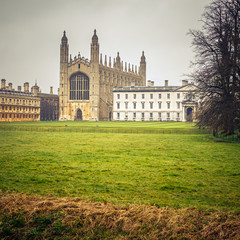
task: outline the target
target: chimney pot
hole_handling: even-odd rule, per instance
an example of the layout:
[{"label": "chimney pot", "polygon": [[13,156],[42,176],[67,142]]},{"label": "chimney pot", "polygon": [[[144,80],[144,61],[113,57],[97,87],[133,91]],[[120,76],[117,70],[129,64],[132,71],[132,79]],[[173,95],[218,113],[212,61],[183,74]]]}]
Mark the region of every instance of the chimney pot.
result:
[{"label": "chimney pot", "polygon": [[6,80],[5,79],[1,79],[1,89],[5,89],[6,87]]},{"label": "chimney pot", "polygon": [[39,87],[36,85],[35,85],[31,88],[31,92],[35,93],[34,94],[34,96],[37,96],[39,92]]},{"label": "chimney pot", "polygon": [[165,87],[168,87],[168,80],[165,80]]},{"label": "chimney pot", "polygon": [[154,85],[154,81],[148,80],[148,85],[149,87],[153,87]]},{"label": "chimney pot", "polygon": [[8,86],[8,90],[12,90],[12,83],[9,83]]},{"label": "chimney pot", "polygon": [[24,84],[24,92],[29,92],[29,84],[30,83],[26,82]]},{"label": "chimney pot", "polygon": [[182,86],[184,86],[188,84],[188,80],[182,80]]}]

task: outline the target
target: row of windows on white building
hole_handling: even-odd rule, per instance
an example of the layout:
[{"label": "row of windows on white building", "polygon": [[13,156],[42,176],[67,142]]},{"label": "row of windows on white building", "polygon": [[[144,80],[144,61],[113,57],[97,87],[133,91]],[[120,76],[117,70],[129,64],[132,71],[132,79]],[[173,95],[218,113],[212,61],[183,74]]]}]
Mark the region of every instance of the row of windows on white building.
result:
[{"label": "row of windows on white building", "polygon": [[[138,105],[141,104],[140,106],[142,110],[143,109],[145,109],[149,107],[149,109],[153,109],[155,108],[154,104],[157,104],[157,108],[160,109],[162,109],[163,103],[161,102],[149,102],[147,107],[146,105],[146,102],[140,102],[142,103],[138,103]],[[137,102],[134,102],[130,103],[133,105],[129,106],[130,104],[129,102],[124,102],[124,105],[125,109],[128,109],[132,107],[132,109],[140,109],[138,106],[137,108]],[[171,109],[171,102],[166,102],[166,106],[164,106],[168,109]],[[180,110],[181,104],[180,102],[176,102],[176,106],[178,110],[179,108]],[[117,102],[117,109],[121,109],[121,107],[122,107],[120,102]]]},{"label": "row of windows on white building", "polygon": [[[150,120],[157,120],[161,121],[162,119],[162,118],[170,120],[171,119],[180,120],[180,112],[172,113],[174,112],[162,112],[164,113],[158,112],[135,112],[131,113],[125,112],[117,112],[117,119],[122,119],[124,118],[126,120],[132,119],[132,120],[141,118],[141,120],[147,119]],[[119,115],[122,114],[123,116]]]},{"label": "row of windows on white building", "polygon": [[[162,99],[162,97],[164,98],[165,96],[168,100],[169,99],[171,98],[171,94],[169,93],[165,94],[167,95],[160,93],[159,93],[157,97],[159,98],[157,99]],[[137,94],[125,94],[125,99],[128,99],[132,97],[133,99],[137,99]],[[150,93],[149,96],[150,100],[151,98],[152,100],[155,96],[156,99],[156,94]],[[141,94],[141,98],[144,99],[147,97],[148,97],[148,96],[145,96],[148,94],[143,94],[145,93]],[[177,93],[177,99],[180,99],[180,93]],[[117,94],[117,99],[120,99],[120,94]],[[194,95],[193,98],[194,100]],[[173,92],[172,94],[174,94]]]},{"label": "row of windows on white building", "polygon": [[[158,97],[158,99],[161,99],[167,97],[165,98],[170,99],[171,97],[171,95],[170,93],[165,94],[159,93],[157,94],[159,95],[151,93],[149,95],[150,100],[151,99]],[[126,93],[125,95],[125,99],[134,98],[132,99],[137,99],[137,95],[136,93],[132,94],[130,94]],[[142,93],[141,96],[142,99],[148,98],[148,96],[145,96],[148,94]],[[178,98],[176,99],[180,99],[181,94],[179,93],[178,92],[176,96]],[[120,99],[120,96],[122,95],[118,94],[117,95],[117,99]],[[193,94],[192,98],[195,99],[195,97]],[[172,97],[176,97],[175,96],[172,96]],[[173,92],[172,95],[174,94]]]}]

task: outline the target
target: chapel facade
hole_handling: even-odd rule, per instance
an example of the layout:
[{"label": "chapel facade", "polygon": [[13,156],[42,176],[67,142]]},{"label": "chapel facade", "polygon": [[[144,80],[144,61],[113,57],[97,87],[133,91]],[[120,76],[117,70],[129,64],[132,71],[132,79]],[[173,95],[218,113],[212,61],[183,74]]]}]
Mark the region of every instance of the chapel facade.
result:
[{"label": "chapel facade", "polygon": [[59,93],[59,120],[72,120],[103,121],[112,120],[113,112],[113,96],[112,92],[114,88],[126,86],[146,86],[146,61],[143,51],[142,54],[139,68],[135,66],[126,63],[124,64],[121,60],[118,52],[117,57],[113,59],[113,64],[110,56],[107,60],[107,56],[103,59],[102,54],[99,53],[100,48],[99,47],[98,37],[96,34],[96,30],[94,30],[94,34],[92,38],[91,47],[91,54],[90,61],[79,54],[72,59],[71,55],[69,55],[69,46],[65,31],[61,40],[60,49],[60,68]]}]

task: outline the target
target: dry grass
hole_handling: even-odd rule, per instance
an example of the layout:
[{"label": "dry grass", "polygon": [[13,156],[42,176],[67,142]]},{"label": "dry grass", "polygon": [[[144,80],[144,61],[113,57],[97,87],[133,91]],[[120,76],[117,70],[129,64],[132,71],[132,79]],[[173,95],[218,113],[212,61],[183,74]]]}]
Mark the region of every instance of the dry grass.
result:
[{"label": "dry grass", "polygon": [[[138,205],[117,205],[106,203],[100,203],[83,201],[79,198],[58,198],[50,196],[43,197],[25,194],[7,193],[2,193],[0,196],[0,238],[5,239],[120,239],[205,239],[240,239],[240,216],[229,213],[209,212],[203,211],[193,208],[178,209],[168,208],[159,208],[154,206]],[[23,224],[16,224],[21,218]],[[5,221],[7,216],[8,224]],[[38,228],[41,223],[42,228]],[[40,218],[45,220],[38,221]]]}]

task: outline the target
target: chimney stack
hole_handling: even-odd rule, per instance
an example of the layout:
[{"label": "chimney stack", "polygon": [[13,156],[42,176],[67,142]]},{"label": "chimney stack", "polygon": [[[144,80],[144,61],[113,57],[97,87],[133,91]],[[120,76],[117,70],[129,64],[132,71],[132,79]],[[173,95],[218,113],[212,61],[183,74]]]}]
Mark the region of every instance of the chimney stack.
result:
[{"label": "chimney stack", "polygon": [[31,88],[31,92],[35,93],[34,94],[34,96],[37,96],[39,91],[39,88],[36,84]]},{"label": "chimney stack", "polygon": [[8,83],[8,90],[12,90],[12,83]]},{"label": "chimney stack", "polygon": [[1,89],[5,89],[6,87],[6,80],[5,79],[1,79]]},{"label": "chimney stack", "polygon": [[188,84],[188,80],[182,80],[182,86],[184,86]]},{"label": "chimney stack", "polygon": [[18,86],[18,91],[21,92],[21,86]]},{"label": "chimney stack", "polygon": [[165,80],[165,87],[168,87],[168,80]]},{"label": "chimney stack", "polygon": [[24,92],[29,92],[29,84],[30,83],[26,82],[24,84]]},{"label": "chimney stack", "polygon": [[148,80],[148,87],[153,87],[154,85],[154,81]]},{"label": "chimney stack", "polygon": [[50,90],[50,94],[53,94],[53,87],[51,85]]}]

